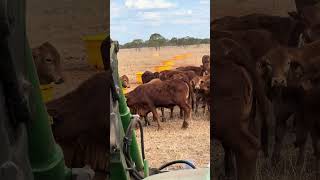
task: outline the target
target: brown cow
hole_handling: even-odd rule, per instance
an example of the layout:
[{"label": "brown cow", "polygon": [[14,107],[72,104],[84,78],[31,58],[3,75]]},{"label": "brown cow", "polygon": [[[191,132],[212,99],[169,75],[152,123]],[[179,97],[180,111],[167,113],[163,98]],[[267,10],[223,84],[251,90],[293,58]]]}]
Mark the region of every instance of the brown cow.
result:
[{"label": "brown cow", "polygon": [[[195,113],[199,112],[198,111],[199,103],[202,102],[203,104],[203,108],[205,114],[205,108],[207,103],[208,105],[208,100],[210,97],[210,89],[208,89],[210,86],[210,76],[203,76],[205,77],[199,76],[197,76],[192,79],[191,84],[192,87],[194,92],[195,108]],[[207,86],[208,84],[209,86],[209,87]]]},{"label": "brown cow", "polygon": [[[190,83],[193,78],[197,76],[195,72],[193,71],[189,71],[171,70],[167,70],[160,72],[159,77],[162,80],[167,80],[178,79],[182,80],[188,84],[190,91],[189,101],[190,101],[192,108],[193,110],[194,108],[194,104],[195,102],[193,98],[194,97],[194,93],[192,90],[191,84]],[[180,117],[182,117],[182,111],[180,111]],[[172,110],[171,111],[172,113]]]},{"label": "brown cow", "polygon": [[155,79],[148,83],[140,85],[132,91],[126,94],[128,108],[129,107],[142,116],[146,116],[151,111],[153,115],[153,119],[157,121],[158,125],[158,130],[162,129],[161,128],[157,111],[156,110],[157,107],[168,107],[177,105],[183,110],[184,114],[184,119],[183,123],[182,128],[188,128],[188,121],[190,117],[191,109],[190,111],[190,106],[188,103],[189,93],[189,89],[188,84],[181,80],[169,80],[163,81]]},{"label": "brown cow", "polygon": [[[260,135],[261,128],[259,124],[267,124],[267,114],[266,99],[263,90],[263,86],[250,57],[240,45],[234,41],[229,39],[221,39],[214,42],[213,52],[214,82],[215,88],[213,92],[213,111],[214,117],[211,121],[211,126],[213,129],[213,136],[221,141],[225,150],[225,159],[230,159],[230,153],[234,152],[236,159],[236,163],[238,180],[252,180],[255,178],[257,154],[261,146]],[[261,114],[262,121],[255,121],[255,115]],[[230,161],[225,162],[227,167],[230,167]],[[229,175],[230,171],[226,168],[226,174]]]},{"label": "brown cow", "polygon": [[130,88],[129,78],[125,75],[121,76],[120,78],[122,85],[123,88]]},{"label": "brown cow", "polygon": [[145,71],[142,75],[141,79],[142,77],[142,83],[144,84],[149,82],[153,79],[159,78],[159,72],[155,72],[153,73],[149,71]]},{"label": "brown cow", "polygon": [[[283,47],[277,48],[271,51],[263,58],[259,61],[258,66],[260,68],[260,72],[265,72],[263,73],[269,74],[271,81],[271,87],[274,88],[282,89],[282,93],[276,95],[274,99],[275,101],[279,98],[285,98],[287,103],[287,111],[280,114],[276,120],[276,142],[272,156],[273,162],[278,162],[280,157],[280,151],[283,138],[286,132],[286,122],[289,117],[301,109],[302,100],[304,99],[303,90],[301,89],[304,73],[316,72],[313,68],[317,67],[314,63],[314,58],[318,58],[318,53],[320,49],[320,41],[308,44],[301,48],[285,48]],[[300,150],[299,157],[302,157],[304,152],[304,146],[300,142],[299,147]],[[300,116],[297,116],[295,122],[299,122],[302,120],[299,120]],[[299,164],[303,161],[298,161]],[[308,75],[311,77],[314,75]],[[297,125],[296,128],[300,128]]]},{"label": "brown cow", "polygon": [[107,73],[103,72],[94,75],[80,85],[77,89],[58,99],[51,101],[46,104],[48,113],[53,117],[53,123],[52,128],[55,139],[62,148],[64,153],[65,162],[68,167],[82,167],[86,165],[90,165],[92,169],[101,171],[96,172],[96,178],[105,179],[106,174],[102,174],[101,178],[98,172],[107,171],[109,163],[108,157],[105,156],[108,154],[109,149],[107,149],[106,138],[108,138],[107,129],[109,121],[107,121],[107,112],[108,102],[105,100],[109,99],[108,88],[109,77]]},{"label": "brown cow", "polygon": [[195,66],[186,66],[184,67],[180,67],[176,68],[176,70],[181,71],[192,71],[196,73],[196,75],[201,76],[202,76],[202,75],[204,71],[205,70],[201,67]]},{"label": "brown cow", "polygon": [[40,84],[49,84],[53,82],[57,84],[63,83],[64,81],[61,71],[61,61],[59,53],[55,47],[50,43],[49,42],[45,42],[39,46],[32,49],[32,54],[35,64],[39,78]]},{"label": "brown cow", "polygon": [[320,39],[320,3],[317,3],[317,4],[313,2],[303,6],[301,5],[299,4],[298,6],[302,6],[302,7],[298,9],[298,12],[289,12],[288,14],[292,17],[298,21],[299,21],[304,24],[305,28],[303,36],[304,40],[306,43],[310,43]]},{"label": "brown cow", "polygon": [[304,28],[305,28],[304,24],[299,21],[293,19],[289,17],[285,17],[273,16],[262,14],[251,14],[235,18],[225,17],[213,21],[211,24],[213,30],[240,30],[259,29],[263,29],[271,32],[273,36],[280,44],[287,45],[291,47],[297,47],[300,42],[300,35],[304,32]]}]

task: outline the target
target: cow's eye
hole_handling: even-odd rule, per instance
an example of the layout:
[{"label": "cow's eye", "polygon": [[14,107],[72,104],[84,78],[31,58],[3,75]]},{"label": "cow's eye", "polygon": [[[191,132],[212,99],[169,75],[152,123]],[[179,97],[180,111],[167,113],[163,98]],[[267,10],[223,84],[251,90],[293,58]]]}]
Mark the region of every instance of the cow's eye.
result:
[{"label": "cow's eye", "polygon": [[51,63],[53,60],[49,58],[46,58],[45,61],[49,63]]}]

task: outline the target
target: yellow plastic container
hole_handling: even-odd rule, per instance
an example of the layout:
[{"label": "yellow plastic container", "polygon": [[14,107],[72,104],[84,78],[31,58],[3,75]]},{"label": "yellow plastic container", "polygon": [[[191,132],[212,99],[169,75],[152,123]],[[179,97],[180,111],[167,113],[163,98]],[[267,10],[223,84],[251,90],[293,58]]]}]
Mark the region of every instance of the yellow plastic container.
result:
[{"label": "yellow plastic container", "polygon": [[137,72],[136,75],[136,79],[137,83],[142,84],[142,76],[143,72]]},{"label": "yellow plastic container", "polygon": [[173,68],[170,66],[166,65],[162,65],[160,66],[156,66],[155,69],[156,72],[159,72],[167,70],[171,70]]},{"label": "yellow plastic container", "polygon": [[128,88],[122,88],[122,90],[123,94],[129,93],[128,92]]},{"label": "yellow plastic container", "polygon": [[88,60],[89,65],[93,66],[94,67],[99,70],[103,70],[104,68],[104,67],[101,55],[100,48],[102,41],[106,38],[106,34],[104,33],[105,34],[100,34],[88,36],[83,37],[82,39],[85,43],[86,50],[88,57],[87,62]]},{"label": "yellow plastic container", "polygon": [[42,98],[45,103],[51,100],[52,100],[53,96],[53,85],[51,84],[47,84],[45,85],[40,85],[40,87],[42,94]]}]

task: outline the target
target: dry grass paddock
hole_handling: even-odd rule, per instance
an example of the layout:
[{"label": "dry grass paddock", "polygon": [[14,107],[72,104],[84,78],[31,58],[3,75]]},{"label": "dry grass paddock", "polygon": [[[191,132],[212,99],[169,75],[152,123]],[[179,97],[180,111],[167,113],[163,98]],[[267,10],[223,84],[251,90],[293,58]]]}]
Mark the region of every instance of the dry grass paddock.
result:
[{"label": "dry grass paddock", "polygon": [[[174,160],[182,159],[189,160],[193,160],[197,167],[206,167],[210,160],[210,132],[209,113],[203,115],[202,108],[196,116],[193,112],[189,128],[185,130],[181,129],[183,120],[179,118],[179,108],[175,108],[174,113],[174,119],[170,120],[169,117],[169,110],[166,110],[165,113],[167,118],[167,122],[160,122],[163,128],[161,131],[157,131],[157,123],[151,120],[150,121],[152,125],[144,128],[145,136],[144,138],[146,159],[148,160],[151,167],[158,167],[162,164]],[[198,46],[176,47],[164,47],[159,51],[157,51],[153,48],[142,48],[140,52],[133,49],[120,49],[118,56],[119,62],[119,71],[120,75],[127,75],[131,83],[131,87],[129,91],[135,88],[139,84],[136,84],[136,72],[141,71],[143,72],[147,70],[154,71],[153,66],[160,65],[163,60],[171,59],[172,57],[180,54],[191,53],[191,56],[182,60],[176,60],[173,68],[180,66],[193,65],[200,65],[202,56],[205,54],[209,54],[210,50],[209,45],[202,45]],[[150,112],[149,119],[152,119],[152,115]],[[138,130],[136,135],[140,137]],[[174,167],[179,168],[179,165]]]}]

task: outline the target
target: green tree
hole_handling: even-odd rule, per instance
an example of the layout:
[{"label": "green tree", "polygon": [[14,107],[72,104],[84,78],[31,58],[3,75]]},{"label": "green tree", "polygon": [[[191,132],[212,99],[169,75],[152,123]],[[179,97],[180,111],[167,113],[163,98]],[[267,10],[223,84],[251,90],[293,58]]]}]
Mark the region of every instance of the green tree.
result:
[{"label": "green tree", "polygon": [[149,45],[150,47],[154,47],[157,49],[155,50],[160,50],[160,47],[164,45],[165,45],[166,41],[167,41],[164,37],[157,33],[155,33],[151,35],[149,39]]},{"label": "green tree", "polygon": [[133,44],[134,48],[136,48],[137,51],[140,51],[143,46],[144,42],[142,39],[136,39],[132,41],[132,46]]}]

